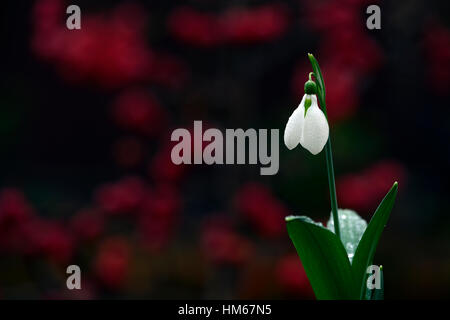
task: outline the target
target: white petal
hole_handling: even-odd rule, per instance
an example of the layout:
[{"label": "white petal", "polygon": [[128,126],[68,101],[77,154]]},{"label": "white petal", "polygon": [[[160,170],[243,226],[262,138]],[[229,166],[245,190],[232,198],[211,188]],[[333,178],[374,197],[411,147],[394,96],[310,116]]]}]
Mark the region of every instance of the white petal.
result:
[{"label": "white petal", "polygon": [[285,128],[284,137],[284,141],[287,148],[291,150],[297,146],[300,142],[303,129],[305,110],[304,106],[306,94],[299,105],[294,111],[288,120]]},{"label": "white petal", "polygon": [[319,109],[316,96],[312,96],[312,104],[308,109],[305,117],[303,131],[300,142],[303,147],[315,155],[322,151],[325,145],[328,140],[329,134],[329,128],[327,120],[323,112]]}]

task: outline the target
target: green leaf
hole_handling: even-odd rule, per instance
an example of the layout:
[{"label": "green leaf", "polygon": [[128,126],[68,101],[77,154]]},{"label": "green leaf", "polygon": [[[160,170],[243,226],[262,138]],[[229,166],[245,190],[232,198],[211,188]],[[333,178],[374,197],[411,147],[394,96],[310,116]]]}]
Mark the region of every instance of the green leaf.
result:
[{"label": "green leaf", "polygon": [[[316,82],[318,85],[318,90],[319,96],[321,99],[320,103],[324,102],[323,103],[325,102],[325,98],[326,92],[323,78],[321,70],[317,61],[313,55],[309,53],[308,52],[308,57],[311,63],[313,70]],[[324,108],[324,105],[320,107]]]},{"label": "green leaf", "polygon": [[[356,249],[363,234],[367,227],[367,222],[356,213],[355,211],[347,209],[338,209],[338,216],[340,228],[340,238],[342,242],[347,253],[349,259],[351,263],[355,253]],[[334,221],[331,212],[330,218],[327,224],[327,228],[335,234]]]},{"label": "green leaf", "polygon": [[372,264],[373,259],[382,231],[386,224],[394,204],[397,193],[398,185],[396,181],[391,189],[386,195],[376,210],[373,216],[360,241],[355,253],[352,264],[352,272],[357,285],[359,286],[360,296],[360,300],[365,297],[366,282],[364,281],[367,267]]},{"label": "green leaf", "polygon": [[351,267],[347,254],[339,238],[333,233],[321,225],[314,222],[309,217],[299,216],[291,216],[286,218],[288,232],[290,237],[293,242],[315,294],[317,299],[358,299],[359,293],[352,276]]}]

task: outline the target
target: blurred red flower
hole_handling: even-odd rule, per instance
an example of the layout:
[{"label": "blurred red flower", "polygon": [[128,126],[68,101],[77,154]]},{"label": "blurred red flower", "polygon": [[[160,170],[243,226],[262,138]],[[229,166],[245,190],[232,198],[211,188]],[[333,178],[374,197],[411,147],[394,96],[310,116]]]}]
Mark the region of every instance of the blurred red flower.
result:
[{"label": "blurred red flower", "polygon": [[94,273],[99,281],[106,287],[113,290],[120,289],[125,285],[130,269],[131,248],[126,239],[119,237],[111,237],[106,239],[100,244],[97,255],[93,263]]},{"label": "blurred red flower", "polygon": [[108,214],[119,214],[128,213],[126,214],[134,213],[141,203],[146,190],[146,186],[143,180],[138,177],[127,177],[117,182],[100,186],[95,193],[95,199],[99,209]]},{"label": "blurred red flower", "polygon": [[233,230],[232,226],[228,222],[216,218],[216,219],[206,222],[202,230],[201,239],[201,247],[206,258],[214,263],[236,265],[246,262],[252,254],[253,249],[250,241],[246,239]]},{"label": "blurred red flower", "polygon": [[75,246],[74,239],[71,233],[63,224],[57,221],[50,221],[35,217],[15,228],[12,228],[8,240],[9,250],[18,253],[34,257],[44,257],[55,263],[63,265],[67,265],[72,257],[74,252]]},{"label": "blurred red flower", "polygon": [[172,35],[177,39],[190,45],[202,47],[213,47],[227,43],[236,44],[250,44],[274,40],[283,34],[287,29],[288,24],[286,11],[283,6],[275,5],[263,5],[252,9],[238,7],[229,9],[221,14],[203,13],[190,8],[185,7],[176,9],[168,18],[168,27]]},{"label": "blurred red flower", "polygon": [[233,8],[228,10],[219,18],[222,26],[222,32],[227,42],[234,43],[242,43],[246,44],[250,43],[270,41],[275,39],[284,34],[288,26],[287,14],[283,7],[279,5],[265,5],[250,9],[244,8]]},{"label": "blurred red flower", "polygon": [[295,294],[300,295],[305,298],[314,298],[314,294],[311,286],[308,279],[305,271],[302,265],[298,256],[294,254],[283,256],[280,260],[279,260],[276,267],[275,276],[278,283],[282,289],[284,291],[288,294]]},{"label": "blurred red flower", "polygon": [[22,192],[16,189],[4,189],[0,194],[0,247],[5,251],[35,256],[43,256],[56,263],[64,264],[69,262],[74,250],[74,243],[72,235],[61,223],[54,221],[47,221],[36,216],[33,210],[25,198]]},{"label": "blurred red flower", "polygon": [[105,222],[104,218],[100,212],[95,209],[89,208],[81,210],[74,215],[71,219],[70,225],[77,239],[83,241],[91,241],[99,237],[103,231]]},{"label": "blurred red flower", "polygon": [[337,28],[354,29],[358,28],[361,23],[360,12],[353,7],[348,5],[347,1],[318,1],[310,0],[306,2],[306,10],[307,14],[305,15],[306,21],[308,26],[316,30],[323,32],[329,31]]},{"label": "blurred red flower", "polygon": [[448,95],[450,88],[450,31],[444,26],[435,22],[427,25],[425,32],[424,42],[423,44],[426,57],[425,61],[427,65],[427,72],[430,83],[430,88],[440,95]]},{"label": "blurred red flower", "polygon": [[173,11],[168,18],[168,28],[172,35],[177,39],[188,44],[201,47],[212,47],[220,44],[222,40],[220,27],[216,17],[212,14],[200,12],[188,7],[181,7]]},{"label": "blurred red flower", "polygon": [[58,222],[41,221],[38,226],[35,226],[34,239],[38,244],[38,248],[50,259],[55,262],[67,265],[72,257],[74,252],[74,239],[70,232],[63,225]]},{"label": "blurred red flower", "polygon": [[154,178],[158,183],[165,182],[179,182],[182,177],[184,176],[188,166],[182,164],[178,165],[174,164],[171,159],[171,154],[172,148],[170,143],[169,146],[162,147],[154,157],[151,162],[148,169],[150,176]]},{"label": "blurred red flower", "polygon": [[[35,28],[37,32],[46,32],[55,30],[58,26],[62,20],[62,13],[64,13],[64,5],[63,1],[59,0],[41,0],[37,1],[33,9],[32,17],[32,21]],[[44,43],[41,45],[45,45]]]},{"label": "blurred red flower", "polygon": [[181,207],[181,202],[179,192],[169,185],[160,185],[151,193],[147,193],[139,211],[138,223],[142,241],[145,247],[153,251],[162,249],[168,242],[173,232],[178,215],[177,215]]},{"label": "blurred red flower", "polygon": [[153,63],[153,55],[145,43],[144,28],[146,19],[139,5],[121,4],[108,14],[102,15],[83,15],[82,26],[80,30],[72,31],[67,29],[63,22],[65,15],[62,1],[50,0],[40,0],[36,4],[33,14],[34,32],[32,39],[32,47],[37,55],[54,63],[63,77],[72,82],[91,81],[105,88],[116,88],[130,83],[139,82],[146,79]]},{"label": "blurred red flower", "polygon": [[165,128],[166,122],[166,113],[154,96],[143,90],[132,89],[124,92],[118,96],[113,106],[113,116],[117,125],[124,129],[133,131],[148,136],[153,137],[160,133]]},{"label": "blurred red flower", "polygon": [[364,76],[373,73],[381,67],[383,60],[383,55],[381,50],[377,43],[365,33],[364,29],[359,28],[349,30],[341,28],[334,28],[325,34],[320,46],[319,51],[321,55],[321,60],[329,64],[335,64],[342,69],[346,69],[348,72],[352,72],[358,75]]},{"label": "blurred red flower", "polygon": [[390,188],[395,180],[404,184],[406,176],[406,171],[402,164],[394,161],[382,161],[359,173],[355,174],[349,174],[338,178],[336,186],[340,206],[356,210],[362,215],[366,214],[378,204]]},{"label": "blurred red flower", "polygon": [[339,68],[335,65],[325,65],[323,71],[323,75],[325,83],[328,84],[326,88],[326,102],[327,112],[330,122],[334,123],[340,121],[344,120],[354,115],[359,105],[359,94],[357,85],[358,81],[357,77],[346,69]]},{"label": "blurred red flower", "polygon": [[24,195],[20,190],[12,188],[7,188],[0,191],[0,229],[5,225],[16,224],[24,221],[28,219],[34,215],[34,211],[26,199]]},{"label": "blurred red flower", "polygon": [[0,193],[0,249],[5,252],[25,254],[34,252],[36,251],[34,247],[36,244],[28,238],[27,227],[33,220],[37,219],[33,209],[24,195],[20,190],[12,188],[5,188]]},{"label": "blurred red flower", "polygon": [[284,217],[288,215],[288,210],[272,193],[266,186],[258,183],[246,183],[237,193],[235,199],[236,207],[253,225],[261,235],[269,237],[275,237],[284,234],[285,228]]},{"label": "blurred red flower", "polygon": [[[156,219],[160,218],[169,220],[175,218],[175,214],[180,210],[181,204],[180,195],[178,191],[173,187],[169,185],[160,185],[153,191],[153,195],[150,206],[143,206],[143,210],[140,214],[145,213],[145,210],[151,209],[152,217]],[[146,198],[147,201],[150,198]],[[149,203],[146,204],[149,205]]]}]

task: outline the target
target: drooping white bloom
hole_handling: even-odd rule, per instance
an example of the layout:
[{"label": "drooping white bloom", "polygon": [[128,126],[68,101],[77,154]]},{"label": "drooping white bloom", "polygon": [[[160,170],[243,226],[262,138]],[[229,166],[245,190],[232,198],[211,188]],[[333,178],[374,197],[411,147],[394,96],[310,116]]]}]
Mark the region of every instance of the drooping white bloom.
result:
[{"label": "drooping white bloom", "polygon": [[[291,150],[296,147],[299,143],[314,155],[320,153],[324,147],[329,137],[329,128],[327,120],[324,114],[318,105],[316,95],[311,95],[305,94],[303,97],[301,102],[291,115],[286,125],[284,136],[285,145]],[[305,104],[307,100],[311,100],[311,105],[307,109],[305,115]]]},{"label": "drooping white bloom", "polygon": [[304,106],[305,102],[306,94],[305,94],[302,99],[298,107],[297,107],[289,118],[285,128],[284,137],[284,141],[287,148],[291,150],[297,146],[300,142],[302,137],[304,124],[305,107]]}]

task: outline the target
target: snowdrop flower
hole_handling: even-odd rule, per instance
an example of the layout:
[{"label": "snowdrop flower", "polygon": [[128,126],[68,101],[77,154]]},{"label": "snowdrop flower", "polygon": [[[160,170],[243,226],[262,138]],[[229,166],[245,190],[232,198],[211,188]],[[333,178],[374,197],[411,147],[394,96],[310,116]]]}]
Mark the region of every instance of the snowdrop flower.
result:
[{"label": "snowdrop flower", "polygon": [[308,81],[305,85],[305,94],[300,104],[290,117],[286,125],[284,136],[284,141],[287,148],[291,150],[296,147],[299,143],[306,149],[315,155],[321,152],[328,140],[329,134],[329,128],[327,120],[324,114],[317,104],[317,96],[312,93],[316,93],[315,86],[310,85],[312,81]]}]

